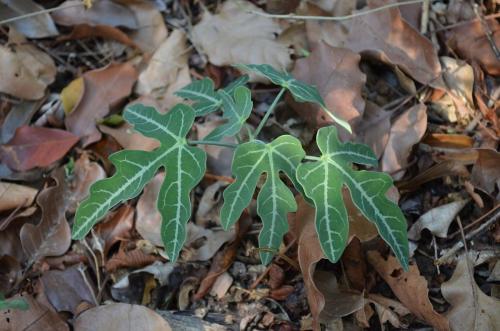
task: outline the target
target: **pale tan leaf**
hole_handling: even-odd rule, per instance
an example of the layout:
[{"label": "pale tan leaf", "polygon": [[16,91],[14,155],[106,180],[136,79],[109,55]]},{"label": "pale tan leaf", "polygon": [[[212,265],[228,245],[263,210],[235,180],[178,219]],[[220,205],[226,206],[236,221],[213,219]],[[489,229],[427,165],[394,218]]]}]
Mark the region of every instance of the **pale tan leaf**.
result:
[{"label": "pale tan leaf", "polygon": [[0,182],[0,211],[8,210],[20,207],[26,207],[32,204],[37,193],[36,189],[26,186],[17,184],[4,182]]}]

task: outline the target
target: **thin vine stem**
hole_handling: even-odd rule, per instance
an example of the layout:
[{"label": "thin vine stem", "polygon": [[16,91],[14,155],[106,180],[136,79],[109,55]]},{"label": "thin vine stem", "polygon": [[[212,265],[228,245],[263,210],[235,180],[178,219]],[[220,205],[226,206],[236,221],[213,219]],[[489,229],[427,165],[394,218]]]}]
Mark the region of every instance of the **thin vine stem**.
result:
[{"label": "thin vine stem", "polygon": [[304,158],[304,159],[313,161],[317,161],[320,160],[320,157],[306,155]]},{"label": "thin vine stem", "polygon": [[252,137],[252,140],[256,138],[259,134],[263,128],[268,119],[274,110],[277,104],[286,90],[286,88],[282,87],[280,91],[266,112],[263,118],[260,122]]},{"label": "thin vine stem", "polygon": [[391,8],[406,5],[422,3],[425,0],[410,0],[408,1],[388,4],[383,6],[352,14],[343,16],[306,16],[291,14],[271,14],[252,10],[248,12],[260,16],[271,18],[283,19],[302,20],[311,20],[334,21],[339,21],[348,20],[353,18],[362,16],[370,14]]},{"label": "thin vine stem", "polygon": [[233,148],[233,149],[238,147],[238,144],[227,143],[210,141],[198,140],[188,140],[188,143],[192,145],[200,144],[205,145],[211,145],[225,147],[229,148]]}]

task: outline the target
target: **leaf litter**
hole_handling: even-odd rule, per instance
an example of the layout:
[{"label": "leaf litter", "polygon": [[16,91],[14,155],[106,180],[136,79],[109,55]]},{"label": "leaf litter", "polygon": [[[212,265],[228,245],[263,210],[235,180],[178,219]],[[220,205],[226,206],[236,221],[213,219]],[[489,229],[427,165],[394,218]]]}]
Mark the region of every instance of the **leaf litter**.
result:
[{"label": "leaf litter", "polygon": [[[42,329],[87,329],[123,327],[133,329],[203,328],[242,329],[318,329],[322,323],[328,327],[407,328],[463,329],[490,330],[498,324],[494,310],[498,303],[494,247],[498,240],[498,202],[500,183],[498,168],[498,33],[494,2],[477,3],[476,10],[465,1],[435,2],[422,14],[422,4],[405,5],[369,12],[389,2],[369,0],[368,5],[330,1],[293,2],[263,1],[194,2],[97,1],[87,10],[77,1],[64,1],[58,9],[46,14],[31,0],[0,2],[0,20],[11,20],[0,30],[0,93],[1,154],[0,237],[1,290],[13,304],[13,309],[2,310],[1,329],[20,329],[27,323]],[[145,101],[165,114],[186,96],[173,93],[208,75],[217,82],[213,90],[240,75],[238,64],[270,64],[316,86],[333,115],[351,125],[352,133],[338,127],[341,141],[362,142],[373,148],[378,167],[396,179],[396,185],[385,194],[402,207],[406,221],[404,225],[415,249],[408,272],[403,271],[380,239],[375,228],[356,207],[345,187],[339,191],[346,204],[348,219],[347,248],[337,264],[327,260],[320,246],[314,223],[314,209],[305,201],[297,201],[298,212],[289,214],[289,229],[282,230],[283,240],[273,244],[278,252],[267,268],[260,265],[259,255],[268,255],[256,248],[262,224],[256,221],[258,195],[266,189],[263,179],[256,182],[256,191],[233,233],[220,229],[229,219],[220,216],[224,189],[234,181],[230,172],[234,151],[217,146],[204,146],[209,170],[188,196],[194,212],[186,230],[187,242],[176,264],[163,252],[156,201],[165,172],[160,172],[133,201],[116,207],[84,240],[70,241],[69,230],[77,205],[86,197],[91,183],[115,172],[104,156],[120,148],[153,152],[160,144],[135,132],[131,126],[103,121],[108,115],[120,119],[123,106]],[[266,139],[299,127],[300,137],[313,136],[333,119],[322,116],[319,106],[287,96],[262,132]],[[244,115],[255,128],[274,92],[263,77],[251,74],[250,91],[254,103]],[[197,118],[189,138],[204,139],[239,121],[239,112],[229,119],[216,112]],[[356,16],[339,21],[269,17],[264,12],[312,16]],[[481,258],[473,264],[462,253],[461,227],[467,242]],[[290,180],[280,174],[279,179],[296,194]],[[303,145],[306,151],[316,151],[309,138]],[[15,309],[20,301],[29,303],[26,311]],[[238,127],[239,135],[245,141],[246,127]],[[224,142],[237,143],[237,139],[225,138]],[[20,14],[35,14],[16,20]],[[429,14],[428,20],[417,15]]]}]

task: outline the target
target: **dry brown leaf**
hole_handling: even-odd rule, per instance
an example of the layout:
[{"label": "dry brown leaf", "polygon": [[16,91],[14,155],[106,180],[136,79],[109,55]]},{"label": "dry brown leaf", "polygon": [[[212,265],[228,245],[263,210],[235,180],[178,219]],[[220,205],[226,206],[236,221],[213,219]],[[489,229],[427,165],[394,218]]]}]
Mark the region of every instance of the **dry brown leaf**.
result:
[{"label": "dry brown leaf", "polygon": [[187,225],[187,237],[182,254],[183,260],[188,261],[206,261],[212,258],[217,251],[226,243],[235,239],[235,234],[233,229],[228,231],[207,229],[189,222]]},{"label": "dry brown leaf", "polygon": [[473,107],[473,102],[472,95],[474,83],[474,72],[472,66],[462,61],[449,57],[444,56],[440,58],[443,68],[443,79],[450,91],[454,93],[456,96],[460,97],[467,103],[469,107]]},{"label": "dry brown leaf", "polygon": [[389,173],[397,180],[403,177],[405,168],[408,164],[408,158],[413,147],[416,144],[422,139],[427,127],[427,119],[426,106],[422,104],[417,104],[407,110],[396,119],[392,125],[388,141],[383,155],[381,161],[381,165],[382,171]]},{"label": "dry brown leaf", "polygon": [[26,186],[17,184],[4,182],[0,182],[0,211],[3,211],[21,207],[27,207],[32,204],[37,193],[36,189]]},{"label": "dry brown leaf", "polygon": [[8,24],[11,30],[15,29],[28,38],[34,39],[39,38],[44,38],[56,36],[58,35],[58,31],[52,19],[49,14],[44,12],[44,7],[31,0],[25,0],[21,1],[17,0],[3,0],[0,4],[0,20],[4,22],[4,20],[29,14],[36,12],[36,15],[23,19],[18,19]]},{"label": "dry brown leaf", "polygon": [[129,35],[136,44],[146,53],[153,53],[167,37],[168,33],[163,16],[155,6],[154,3],[142,1],[122,1],[127,3],[128,8],[133,11],[138,25],[137,30],[131,32]]},{"label": "dry brown leaf", "polygon": [[23,248],[30,261],[34,262],[43,257],[50,256],[58,256],[64,254],[69,248],[71,244],[71,231],[65,216],[69,188],[68,190],[69,181],[66,180],[64,168],[59,168],[52,174],[56,184],[42,191],[37,198],[37,202],[42,211],[42,218],[39,224],[35,225],[28,223],[21,228],[20,237]]},{"label": "dry brown leaf", "polygon": [[[447,44],[456,50],[461,56],[470,61],[476,61],[491,75],[500,75],[500,62],[496,57],[493,51],[480,21],[476,21],[468,24],[459,26],[449,30],[447,36],[448,39]],[[495,41],[496,45],[500,45],[500,24],[495,20],[488,20],[487,23],[492,33],[492,39]]]},{"label": "dry brown leaf", "polygon": [[79,138],[71,133],[63,130],[42,127],[22,126],[16,130],[14,137],[6,144],[0,146],[0,157],[3,163],[11,169],[19,171],[24,171],[39,167],[46,167],[60,159],[78,142]]},{"label": "dry brown leaf", "polygon": [[263,11],[249,2],[233,1],[226,1],[220,7],[219,13],[215,15],[205,12],[201,21],[194,28],[192,32],[192,40],[194,44],[207,54],[211,63],[220,66],[238,64],[268,64],[277,69],[283,70],[289,67],[291,63],[288,47],[277,42],[275,35],[279,33],[281,29],[279,25],[271,19],[253,14],[249,11]]},{"label": "dry brown leaf", "polygon": [[131,29],[135,29],[139,28],[139,24],[134,14],[134,12],[125,6],[109,0],[102,0],[93,2],[92,7],[87,9],[83,6],[74,6],[80,2],[79,0],[67,0],[58,7],[73,7],[57,10],[51,13],[54,20],[57,24],[65,26],[73,26],[82,24],[86,24],[91,26],[102,25],[106,25],[114,27],[125,27]]},{"label": "dry brown leaf", "polygon": [[220,226],[220,210],[222,206],[222,192],[229,183],[221,181],[217,181],[210,185],[205,189],[203,194],[198,204],[198,209],[196,210],[195,219],[196,224],[205,227],[212,225]]},{"label": "dry brown leaf", "polygon": [[142,249],[137,248],[127,251],[121,246],[117,253],[114,255],[106,262],[105,267],[108,272],[113,272],[120,268],[140,268],[151,264],[160,259],[157,256],[144,253]]},{"label": "dry brown leaf", "polygon": [[160,146],[160,142],[155,139],[147,137],[135,131],[131,125],[127,123],[125,123],[120,126],[121,127],[115,128],[104,125],[98,125],[99,129],[104,133],[109,135],[115,139],[124,149],[139,150],[151,151]]},{"label": "dry brown leaf", "polygon": [[[343,47],[348,48],[355,52],[367,52],[376,56],[376,57],[389,64],[397,66],[414,79],[423,84],[430,84],[436,86],[442,86],[442,81],[433,81],[441,75],[441,68],[437,54],[432,42],[423,36],[402,18],[398,8],[392,8],[385,10],[376,12],[354,18],[350,22],[348,35]],[[376,0],[374,1],[369,1],[369,8],[374,8],[385,4],[389,1],[383,0]]]},{"label": "dry brown leaf", "polygon": [[92,143],[97,141],[101,138],[101,134],[96,127],[96,122],[108,114],[110,108],[117,104],[125,98],[128,97],[137,78],[137,73],[135,68],[129,63],[121,63],[119,64],[112,64],[103,68],[86,72],[83,76],[85,85],[84,94],[80,101],[72,112],[66,117],[65,122],[68,129],[75,134],[83,138],[82,143],[84,147]]},{"label": "dry brown leaf", "polygon": [[[326,105],[330,111],[340,118],[347,121],[353,126],[361,119],[365,104],[361,94],[361,90],[366,80],[366,76],[360,71],[359,66],[360,56],[346,49],[332,47],[320,42],[312,51],[311,55],[304,59],[298,59],[293,72],[294,77],[309,84],[317,86],[321,95],[325,101]],[[301,103],[291,102],[292,106],[296,112],[312,125],[318,127],[332,124],[333,120],[324,113],[317,105],[308,103]],[[342,134],[346,135],[347,131],[341,129]]]},{"label": "dry brown leaf", "polygon": [[29,44],[12,45],[12,49],[5,46],[0,46],[0,77],[3,77],[0,81],[0,92],[6,93],[22,99],[35,100],[42,98],[48,85],[54,81],[56,73],[56,67],[51,57],[34,46]]},{"label": "dry brown leaf", "polygon": [[444,298],[450,303],[452,307],[446,314],[450,322],[451,327],[453,331],[464,330],[484,331],[491,330],[496,330],[500,324],[500,301],[493,297],[487,296],[479,287],[473,277],[473,262],[467,259],[466,255],[462,255],[459,261],[451,279],[441,285],[441,290]]},{"label": "dry brown leaf", "polygon": [[[165,39],[157,49],[150,60],[148,66],[140,73],[136,87],[136,93],[143,95],[151,95],[156,98],[163,96],[167,88],[178,80],[181,70],[188,66],[188,62],[189,50],[187,46],[187,40],[185,34],[180,30],[176,30],[166,39]],[[179,97],[178,102],[183,101]]]},{"label": "dry brown leaf", "polygon": [[419,218],[411,227],[408,231],[408,238],[416,241],[421,238],[421,232],[424,228],[428,230],[434,235],[440,238],[446,238],[449,226],[452,223],[456,216],[468,202],[467,200],[459,200],[433,208],[421,216]]},{"label": "dry brown leaf", "polygon": [[85,273],[83,265],[76,265],[62,271],[56,270],[51,270],[44,272],[41,278],[45,295],[50,303],[55,309],[58,312],[63,311],[72,312],[75,316],[78,312],[78,307],[83,301],[89,304],[96,304],[94,294],[89,287],[88,279],[91,278],[87,275],[82,275]]},{"label": "dry brown leaf", "polygon": [[374,152],[378,159],[382,156],[388,141],[391,127],[391,117],[392,113],[384,110],[373,102],[367,101],[363,116],[358,125],[353,128],[353,129],[356,134],[356,139],[357,141],[367,144]]},{"label": "dry brown leaf", "polygon": [[133,305],[122,303],[113,303],[108,305],[100,306],[87,310],[76,318],[74,325],[75,331],[115,330],[132,330],[155,331],[170,331],[172,330],[168,322],[154,311],[146,307],[137,305]]},{"label": "dry brown leaf", "polygon": [[163,247],[163,243],[160,231],[158,231],[161,227],[162,218],[156,207],[156,203],[160,189],[165,178],[165,173],[160,172],[153,177],[153,179],[145,186],[144,190],[137,203],[136,210],[137,214],[136,219],[136,231],[145,239],[157,246]]},{"label": "dry brown leaf", "polygon": [[472,148],[474,143],[474,139],[466,135],[460,134],[450,134],[432,133],[425,136],[422,142],[429,145],[433,147],[443,148],[460,149]]},{"label": "dry brown leaf", "polygon": [[396,296],[417,318],[426,322],[438,330],[450,330],[448,319],[435,311],[429,300],[428,295],[427,281],[420,275],[420,271],[416,265],[410,265],[407,272],[404,271],[395,257],[389,256],[386,261],[378,251],[368,251],[367,256],[368,262],[374,267],[377,272],[385,281],[389,285]]},{"label": "dry brown leaf", "polygon": [[115,243],[121,240],[130,238],[134,222],[134,208],[126,204],[120,207],[106,218],[103,222],[98,223],[95,228],[95,232],[104,243],[103,251],[103,255],[107,257],[110,249]]},{"label": "dry brown leaf", "polygon": [[[5,331],[31,330],[58,331],[70,331],[69,327],[58,314],[29,295],[25,295],[21,297],[26,300],[29,306],[28,310],[11,309],[2,312],[0,319],[0,330]],[[20,298],[20,295],[13,298]]]},{"label": "dry brown leaf", "polygon": [[497,187],[500,191],[500,153],[494,150],[488,149],[476,149],[478,156],[477,160],[473,167],[471,177],[471,181],[474,185],[482,190],[487,193],[492,194]]},{"label": "dry brown leaf", "polygon": [[133,48],[140,48],[127,34],[117,28],[107,25],[97,25],[93,26],[88,24],[79,24],[81,25],[76,25],[70,33],[66,35],[60,36],[56,41],[60,43],[70,40],[76,40],[99,37],[105,39],[113,40],[125,45],[129,46]]}]

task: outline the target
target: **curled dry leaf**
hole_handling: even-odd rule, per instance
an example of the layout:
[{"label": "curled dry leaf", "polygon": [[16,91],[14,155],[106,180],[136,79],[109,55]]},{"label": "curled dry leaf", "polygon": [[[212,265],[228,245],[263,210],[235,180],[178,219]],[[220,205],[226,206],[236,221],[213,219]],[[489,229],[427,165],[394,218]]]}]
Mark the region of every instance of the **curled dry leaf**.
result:
[{"label": "curled dry leaf", "polygon": [[32,45],[28,44],[15,45],[11,48],[4,46],[0,46],[0,75],[2,78],[0,81],[0,92],[6,93],[22,99],[35,100],[42,98],[48,85],[54,81],[56,73],[56,68],[52,58]]},{"label": "curled dry leaf", "polygon": [[32,296],[26,295],[12,298],[17,299],[22,298],[27,301],[29,308],[28,310],[11,309],[3,311],[0,318],[0,330],[5,331],[30,330],[63,331],[69,331],[69,327],[56,312],[34,299]]},{"label": "curled dry leaf", "polygon": [[67,7],[70,8],[60,9],[53,12],[51,14],[55,22],[60,25],[67,26],[73,26],[82,24],[86,24],[91,26],[100,25],[106,25],[114,27],[123,27],[131,29],[137,29],[139,25],[133,11],[125,6],[112,1],[106,0],[97,1],[92,4],[91,8],[87,9],[82,5],[78,5],[79,0],[67,0],[59,6],[60,8]]},{"label": "curled dry leaf", "polygon": [[71,133],[63,130],[39,127],[22,126],[16,130],[14,137],[5,145],[0,146],[0,157],[5,164],[11,169],[19,171],[24,171],[32,169],[36,167],[46,167],[60,159],[78,142],[79,138]]},{"label": "curled dry leaf", "polygon": [[[434,86],[442,86],[442,82],[434,79],[438,79],[441,73],[441,68],[437,54],[432,42],[423,36],[402,18],[398,7],[376,12],[361,16],[355,17],[350,23],[348,35],[343,47],[348,48],[355,52],[367,52],[392,65],[396,65],[413,78],[423,84],[430,84]],[[384,0],[368,1],[370,8],[380,7],[389,1]]]},{"label": "curled dry leaf", "polygon": [[207,54],[211,63],[220,66],[238,64],[268,64],[277,69],[284,70],[290,65],[291,61],[287,45],[280,44],[276,39],[275,35],[279,33],[281,29],[278,23],[269,18],[256,15],[250,12],[262,10],[248,2],[228,1],[221,4],[219,13],[215,15],[205,12],[201,21],[194,28],[192,32],[192,40],[201,50]]},{"label": "curled dry leaf", "polygon": [[71,242],[71,231],[65,216],[68,196],[68,182],[65,177],[65,173],[64,168],[60,168],[55,171],[53,175],[56,185],[45,189],[41,192],[37,198],[37,202],[42,211],[42,218],[39,224],[35,225],[28,223],[23,225],[20,232],[20,237],[23,249],[27,255],[30,261],[34,262],[43,257],[50,256],[58,256],[63,254],[69,249]]},{"label": "curled dry leaf", "polygon": [[438,330],[450,330],[448,319],[436,312],[428,298],[428,294],[427,281],[420,274],[418,267],[410,264],[408,273],[404,271],[395,257],[389,256],[386,261],[378,251],[369,251],[367,254],[368,261],[391,288],[398,299],[418,318],[426,322]]},{"label": "curled dry leaf", "polygon": [[27,207],[32,204],[37,193],[36,189],[26,186],[17,184],[4,182],[0,182],[0,212],[16,208],[23,207]]},{"label": "curled dry leaf", "polygon": [[66,127],[73,133],[83,138],[82,142],[84,147],[100,139],[101,134],[96,127],[96,122],[108,114],[111,107],[128,97],[137,78],[137,70],[129,63],[122,63],[118,64],[112,64],[103,68],[86,72],[83,76],[85,87],[80,101],[66,118],[65,121]]},{"label": "curled dry leaf", "polygon": [[497,329],[500,324],[500,301],[493,297],[487,296],[479,287],[474,279],[473,272],[473,262],[467,259],[466,255],[462,255],[459,261],[451,279],[441,285],[441,290],[444,298],[451,304],[452,308],[448,311],[446,315],[449,319],[452,330],[469,330],[480,331],[493,330]]},{"label": "curled dry leaf", "polygon": [[168,322],[154,311],[146,307],[137,305],[133,305],[122,303],[113,303],[111,304],[92,308],[79,315],[75,321],[74,325],[75,331],[113,330],[134,330],[155,331],[159,330],[168,331],[172,330]]},{"label": "curled dry leaf", "polygon": [[421,232],[423,229],[427,229],[434,235],[440,238],[446,238],[449,226],[456,216],[468,202],[467,200],[460,200],[437,207],[430,210],[421,216],[419,218],[411,227],[408,232],[408,238],[415,241],[419,240],[421,237]]},{"label": "curled dry leaf", "polygon": [[90,283],[88,282],[89,276],[85,276],[88,279],[83,279],[85,271],[83,265],[76,265],[62,271],[56,270],[50,270],[43,273],[41,279],[45,294],[48,300],[57,312],[63,311],[72,312],[75,316],[78,312],[78,306],[83,302],[90,304],[96,304],[93,289],[89,288]]},{"label": "curled dry leaf", "polygon": [[28,14],[36,13],[38,14],[24,19],[19,19],[9,23],[9,27],[18,31],[28,38],[34,39],[39,38],[45,38],[58,35],[58,31],[51,17],[48,13],[42,12],[45,8],[31,0],[3,0],[0,4],[0,19],[1,21],[15,17],[22,16]]},{"label": "curled dry leaf", "polygon": [[425,133],[427,126],[427,119],[426,106],[422,104],[417,104],[406,111],[397,118],[392,125],[390,132],[389,137],[381,162],[382,171],[389,173],[397,180],[402,178],[404,174],[404,170],[408,164],[408,158],[414,145],[418,143]]},{"label": "curled dry leaf", "polygon": [[[360,71],[359,66],[360,56],[357,54],[347,49],[332,47],[324,43],[319,43],[312,51],[311,55],[304,59],[298,59],[292,75],[297,79],[316,86],[325,101],[327,108],[337,116],[344,120],[348,121],[351,126],[355,125],[361,118],[365,104],[361,94],[361,90],[366,80],[366,76]],[[308,103],[297,103],[290,100],[293,108],[296,112],[312,125],[317,127],[327,125],[334,123],[317,105]],[[339,131],[346,134],[345,130]]]}]

